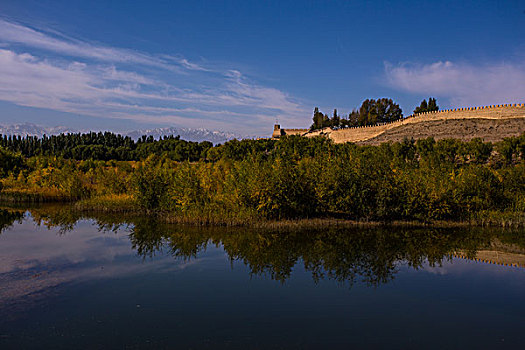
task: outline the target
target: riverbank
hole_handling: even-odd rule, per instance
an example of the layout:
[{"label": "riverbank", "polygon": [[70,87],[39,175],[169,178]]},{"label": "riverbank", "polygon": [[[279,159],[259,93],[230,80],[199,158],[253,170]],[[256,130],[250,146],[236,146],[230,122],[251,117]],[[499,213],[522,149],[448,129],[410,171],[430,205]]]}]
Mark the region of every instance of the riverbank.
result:
[{"label": "riverbank", "polygon": [[[79,200],[63,200],[40,202],[44,204],[62,207],[79,215],[100,214],[134,216],[146,216],[154,218],[164,223],[192,226],[211,226],[244,227],[275,230],[290,229],[303,229],[329,227],[378,227],[382,226],[401,227],[425,227],[442,228],[465,227],[487,227],[520,228],[525,227],[525,213],[521,212],[501,211],[484,211],[475,213],[467,219],[457,220],[378,220],[367,218],[348,218],[334,215],[306,218],[283,219],[279,220],[265,218],[252,211],[244,210],[234,212],[217,207],[204,210],[200,209],[172,212],[156,210],[148,210],[141,208],[134,197],[130,195],[107,195],[94,198]],[[0,202],[8,206],[13,205],[20,207],[29,206],[40,203],[33,201],[21,201],[22,196],[17,196],[16,200],[6,201],[4,195]]]},{"label": "riverbank", "polygon": [[321,219],[337,225],[348,220],[348,225],[410,223],[421,225],[441,225],[445,223],[517,227],[525,225],[525,186],[525,134],[517,138],[511,138],[494,145],[477,140],[466,142],[450,139],[436,141],[432,139],[394,143],[384,143],[379,146],[359,146],[351,144],[335,144],[324,138],[284,137],[271,144],[255,140],[233,141],[222,146],[220,159],[213,154],[196,162],[171,159],[169,153],[161,155],[153,154],[141,161],[81,160],[42,156],[26,158],[8,151],[3,155],[11,164],[0,173],[0,197],[11,203],[70,202],[79,210],[119,213],[129,212],[158,216],[165,222],[202,226],[229,226],[296,225],[304,220],[309,225],[318,225],[315,220]]}]

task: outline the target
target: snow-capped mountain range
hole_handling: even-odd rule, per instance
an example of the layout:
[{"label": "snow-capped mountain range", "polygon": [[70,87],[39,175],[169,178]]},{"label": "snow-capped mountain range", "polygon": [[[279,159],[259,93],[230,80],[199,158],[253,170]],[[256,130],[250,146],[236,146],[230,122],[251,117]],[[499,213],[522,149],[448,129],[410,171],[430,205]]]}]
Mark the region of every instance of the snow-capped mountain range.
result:
[{"label": "snow-capped mountain range", "polygon": [[45,127],[37,125],[30,123],[21,123],[23,124],[0,125],[0,134],[5,135],[36,136],[40,137],[44,135],[55,135],[63,133],[70,133],[79,132],[78,130],[74,130],[66,127],[61,126],[53,127]]},{"label": "snow-capped mountain range", "polygon": [[233,139],[239,139],[246,138],[245,136],[229,132],[217,131],[213,131],[202,128],[188,128],[166,127],[164,128],[160,128],[136,130],[123,133],[124,135],[129,136],[134,139],[137,139],[143,135],[152,136],[156,139],[162,136],[167,135],[167,136],[172,135],[176,136],[179,135],[181,139],[189,141],[209,141],[215,144],[224,142]]},{"label": "snow-capped mountain range", "polygon": [[[156,139],[163,136],[175,135],[174,136],[180,135],[181,139],[189,141],[209,141],[215,144],[219,143],[223,143],[234,138],[239,139],[247,138],[247,136],[230,132],[214,131],[202,128],[188,128],[166,127],[164,128],[143,129],[124,132],[117,132],[125,136],[129,136],[135,140],[139,138],[143,135],[152,136]],[[5,135],[35,136],[40,137],[44,135],[55,135],[63,133],[85,133],[91,131],[70,128],[61,126],[51,127],[47,127],[29,123],[20,123],[22,124],[4,125],[0,125],[0,134]]]}]

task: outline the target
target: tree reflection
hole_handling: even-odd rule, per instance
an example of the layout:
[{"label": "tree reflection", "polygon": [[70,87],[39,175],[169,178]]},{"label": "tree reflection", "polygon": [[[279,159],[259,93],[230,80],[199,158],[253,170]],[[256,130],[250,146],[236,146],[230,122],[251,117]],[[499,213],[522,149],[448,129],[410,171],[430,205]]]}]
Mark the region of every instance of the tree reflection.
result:
[{"label": "tree reflection", "polygon": [[15,222],[21,222],[24,216],[24,212],[20,211],[16,211],[3,209],[0,209],[0,234],[5,230],[12,226]]},{"label": "tree reflection", "polygon": [[243,229],[199,228],[177,227],[163,224],[150,220],[137,222],[129,236],[135,250],[144,258],[154,256],[157,252],[168,253],[174,257],[186,260],[197,258],[198,254],[206,249],[209,244],[222,246],[232,261],[242,261],[254,275],[267,275],[276,280],[284,282],[290,277],[295,266],[302,264],[316,282],[326,278],[349,284],[361,281],[374,286],[392,281],[400,265],[406,265],[414,269],[419,269],[426,265],[433,266],[441,266],[444,261],[451,260],[455,252],[460,250],[469,257],[475,257],[477,249],[490,246],[491,240],[498,238],[525,247],[524,241],[519,242],[522,234],[504,231],[473,229],[440,229],[356,228],[290,231],[282,232]]},{"label": "tree reflection", "polygon": [[[150,259],[157,255],[169,255],[185,261],[195,259],[211,245],[223,248],[232,262],[242,262],[255,275],[265,275],[282,282],[288,280],[297,266],[302,264],[316,282],[327,279],[351,285],[360,281],[373,286],[387,283],[393,279],[401,266],[406,265],[413,269],[419,269],[425,266],[438,266],[451,259],[456,252],[468,258],[474,258],[479,249],[493,249],[496,241],[500,250],[509,247],[525,255],[525,235],[520,231],[473,228],[451,229],[382,227],[364,228],[360,227],[278,231],[241,228],[207,228],[187,227],[164,224],[153,217],[112,215],[102,213],[82,214],[71,208],[61,207],[30,209],[31,215],[37,223],[50,227],[58,227],[62,235],[72,230],[80,219],[90,219],[101,232],[116,232],[121,229],[128,232],[132,248],[144,259]],[[24,217],[24,211],[0,209],[0,232]]]}]

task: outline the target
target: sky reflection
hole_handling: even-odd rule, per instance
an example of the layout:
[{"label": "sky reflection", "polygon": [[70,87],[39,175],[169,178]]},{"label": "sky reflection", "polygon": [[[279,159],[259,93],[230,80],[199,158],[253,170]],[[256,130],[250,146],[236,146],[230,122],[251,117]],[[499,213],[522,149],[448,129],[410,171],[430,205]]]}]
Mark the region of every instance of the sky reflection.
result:
[{"label": "sky reflection", "polygon": [[25,348],[37,343],[44,347],[181,347],[212,348],[323,347],[340,348],[396,345],[401,348],[424,347],[436,348],[466,346],[493,347],[503,342],[515,346],[524,342],[520,329],[525,311],[525,269],[481,262],[453,256],[458,251],[473,259],[480,250],[523,256],[524,248],[522,233],[471,230],[463,231],[354,229],[290,232],[267,232],[244,229],[194,228],[164,225],[147,218],[134,218],[117,227],[122,218],[100,218],[82,219],[65,211],[47,212],[33,210],[20,223],[16,222],[0,234],[0,348]]}]

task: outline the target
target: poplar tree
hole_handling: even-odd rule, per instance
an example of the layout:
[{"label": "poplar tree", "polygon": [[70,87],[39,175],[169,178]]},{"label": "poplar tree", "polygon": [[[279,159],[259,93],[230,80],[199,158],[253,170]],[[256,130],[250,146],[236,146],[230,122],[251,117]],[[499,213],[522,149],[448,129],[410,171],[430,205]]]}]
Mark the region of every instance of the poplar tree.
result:
[{"label": "poplar tree", "polygon": [[413,112],[414,114],[437,111],[439,110],[439,107],[435,98],[431,97],[430,97],[427,104],[426,99],[421,102],[420,106],[415,108]]}]

